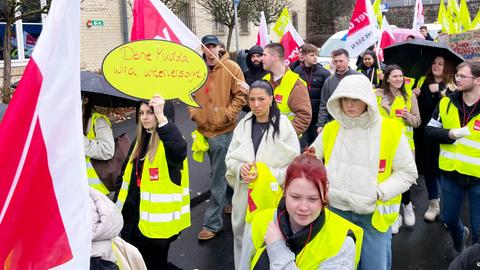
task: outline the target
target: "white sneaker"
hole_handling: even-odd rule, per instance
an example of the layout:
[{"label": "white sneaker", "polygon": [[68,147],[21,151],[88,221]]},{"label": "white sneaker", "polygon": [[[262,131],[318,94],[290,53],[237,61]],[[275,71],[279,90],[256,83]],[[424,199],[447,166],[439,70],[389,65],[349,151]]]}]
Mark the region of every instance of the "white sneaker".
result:
[{"label": "white sneaker", "polygon": [[409,204],[405,205],[402,204],[403,210],[403,212],[404,222],[406,226],[413,227],[415,224],[415,214],[414,212],[412,203],[410,202]]},{"label": "white sneaker", "polygon": [[392,224],[391,229],[392,227],[392,234],[394,235],[398,234],[400,228],[402,224],[402,217],[399,213],[399,215],[396,221]]},{"label": "white sneaker", "polygon": [[429,201],[429,205],[428,209],[424,215],[424,219],[431,222],[435,221],[436,217],[440,214],[440,209],[439,200],[441,199],[434,199]]}]

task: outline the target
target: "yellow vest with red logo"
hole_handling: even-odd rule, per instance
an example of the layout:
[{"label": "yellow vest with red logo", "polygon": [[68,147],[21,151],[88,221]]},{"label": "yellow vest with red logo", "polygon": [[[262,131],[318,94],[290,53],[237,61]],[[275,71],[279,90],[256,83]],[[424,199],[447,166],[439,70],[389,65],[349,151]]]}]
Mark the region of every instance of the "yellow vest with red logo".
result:
[{"label": "yellow vest with red logo", "polygon": [[[87,171],[87,175],[89,186],[97,190],[106,195],[110,193],[110,192],[103,183],[100,179],[95,170],[91,162],[91,161],[90,157],[85,156]],[[95,126],[96,122],[99,118],[103,118],[111,128],[111,124],[109,120],[106,116],[96,112],[94,112],[91,117],[89,130],[86,136],[89,140],[95,139],[96,135],[95,134]]]},{"label": "yellow vest with red logo", "polygon": [[[168,238],[178,233],[182,230],[190,226],[190,203],[189,190],[188,167],[187,159],[185,159],[181,173],[181,185],[174,184],[170,179],[163,143],[164,142],[160,141],[153,161],[151,163],[147,155],[144,161],[142,172],[140,188],[139,222],[138,226],[143,235],[149,238],[162,239]],[[124,172],[122,184],[116,204],[121,211],[127,197],[133,166],[132,160],[130,160],[127,165]]]},{"label": "yellow vest with red logo", "polygon": [[257,179],[249,184],[248,189],[248,202],[245,220],[247,223],[251,223],[253,219],[255,213],[259,212],[265,209],[271,208],[275,208],[283,195],[283,192],[275,177],[274,177],[266,164],[262,162],[257,162],[255,163],[258,175]]},{"label": "yellow vest with red logo", "polygon": [[[402,126],[396,121],[387,118],[383,118],[382,121],[380,141],[380,146],[379,167],[377,179],[377,183],[379,184],[389,178],[392,172],[392,164],[399,144],[403,130]],[[372,217],[372,226],[380,232],[386,232],[395,221],[397,219],[400,207],[401,198],[401,194],[386,202],[379,200],[376,201],[376,207]],[[334,146],[340,126],[339,122],[335,120],[326,125],[322,133],[322,140],[324,151],[325,165],[328,166],[330,156]]]},{"label": "yellow vest with red logo", "polygon": [[[322,228],[308,244],[296,255],[295,263],[298,269],[307,270],[316,270],[324,261],[337,255],[341,248],[347,236],[350,231],[354,234],[355,238],[356,253],[355,258],[355,269],[360,259],[363,236],[363,229],[338,215],[325,208],[325,222]],[[252,223],[251,232],[252,241],[255,248],[255,253],[252,259],[250,269],[253,270],[261,255],[264,251],[266,247],[264,240],[268,225],[272,221],[276,222],[277,210],[275,208],[262,211],[258,213]]]},{"label": "yellow vest with red logo", "polygon": [[[439,168],[445,171],[456,171],[462,174],[480,178],[480,114],[469,120],[466,126],[467,126],[470,131],[470,135],[457,140],[452,144],[440,144]],[[461,128],[458,109],[450,101],[449,97],[445,97],[441,99],[439,107],[439,113],[442,123],[444,129],[452,129]]]},{"label": "yellow vest with red logo", "polygon": [[[306,87],[306,82],[302,80],[298,74],[288,69],[282,78],[280,83],[274,90],[273,96],[281,113],[287,116],[290,121],[294,118],[295,114],[291,110],[288,105],[288,100],[292,90],[297,80],[300,80]],[[271,77],[270,72],[263,77],[263,79],[269,81]]]},{"label": "yellow vest with red logo", "polygon": [[411,101],[412,95],[412,91],[407,89],[406,88],[407,96],[407,100],[404,99],[403,96],[396,96],[393,103],[392,102],[389,113],[381,104],[382,98],[381,96],[377,96],[377,102],[379,110],[381,116],[385,118],[389,118],[397,121],[403,126],[405,134],[408,140],[410,147],[413,151],[415,148],[413,138],[413,127],[409,125],[402,117],[402,110],[406,109],[411,112],[412,105]]}]

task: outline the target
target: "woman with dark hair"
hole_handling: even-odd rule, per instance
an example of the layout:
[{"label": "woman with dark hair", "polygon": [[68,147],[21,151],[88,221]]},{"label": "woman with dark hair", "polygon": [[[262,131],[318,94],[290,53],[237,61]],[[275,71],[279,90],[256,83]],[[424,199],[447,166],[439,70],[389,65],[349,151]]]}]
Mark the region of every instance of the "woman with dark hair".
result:
[{"label": "woman with dark hair", "polygon": [[187,153],[187,144],[176,125],[167,118],[164,113],[165,100],[157,94],[149,101],[140,101],[137,107],[137,120],[136,139],[122,175],[122,183],[116,204],[122,211],[124,219],[124,226],[121,233],[122,238],[137,247],[144,259],[148,269],[167,269],[167,262],[169,246],[178,236],[181,231],[190,226],[190,220],[188,178],[186,159]]},{"label": "woman with dark hair", "polygon": [[[275,207],[284,179],[286,167],[300,151],[299,142],[295,130],[286,116],[280,113],[276,103],[273,99],[273,88],[266,80],[257,80],[250,87],[248,101],[251,111],[238,123],[226,156],[226,164],[227,168],[226,177],[229,184],[234,190],[232,201],[232,228],[234,235],[234,256],[236,269],[238,266],[241,253],[245,222],[251,221],[251,216],[254,212],[266,207]],[[266,185],[269,189],[263,189]]]},{"label": "woman with dark hair", "polygon": [[[405,135],[407,138],[413,155],[415,155],[415,148],[413,140],[413,128],[417,128],[421,124],[421,120],[416,96],[409,90],[405,89],[405,80],[401,68],[396,65],[390,65],[386,67],[382,88],[376,90],[377,101],[379,106],[379,110],[382,117],[393,119],[403,125]],[[404,224],[412,228],[415,223],[415,216],[409,190],[402,194],[403,218]],[[398,219],[392,226],[392,233],[397,234],[402,222],[402,216],[399,215]]]},{"label": "woman with dark hair", "polygon": [[115,149],[114,139],[110,121],[106,116],[95,111],[91,98],[86,93],[82,93],[82,117],[84,140],[85,151],[87,167],[87,173],[89,185],[107,196],[110,192],[99,178],[90,160],[92,159],[101,160],[108,160],[113,158]]},{"label": "woman with dark hair", "polygon": [[365,75],[372,83],[375,89],[381,86],[381,83],[383,79],[383,75],[382,71],[379,67],[379,64],[376,57],[374,52],[369,50],[368,50],[363,53],[362,57],[362,61],[358,67],[357,66],[357,71],[358,71]]},{"label": "woman with dark hair", "polygon": [[417,166],[420,173],[424,174],[424,179],[427,190],[429,202],[429,206],[423,218],[428,221],[434,221],[440,213],[439,184],[439,167],[438,162],[439,148],[439,144],[425,138],[425,129],[431,118],[434,110],[442,98],[454,90],[454,78],[455,68],[453,64],[441,56],[437,56],[434,60],[430,68],[424,77],[420,78],[413,92],[417,97],[421,120],[421,125],[414,130],[414,142],[415,140]]},{"label": "woman with dark hair", "polygon": [[241,261],[239,269],[245,270],[254,269],[346,269],[355,269],[359,261],[363,237],[363,229],[325,208],[328,203],[328,183],[325,168],[321,160],[316,158],[313,149],[308,149],[306,153],[296,157],[288,167],[286,172],[283,197],[276,208],[268,209],[257,213],[251,225],[245,232]]}]

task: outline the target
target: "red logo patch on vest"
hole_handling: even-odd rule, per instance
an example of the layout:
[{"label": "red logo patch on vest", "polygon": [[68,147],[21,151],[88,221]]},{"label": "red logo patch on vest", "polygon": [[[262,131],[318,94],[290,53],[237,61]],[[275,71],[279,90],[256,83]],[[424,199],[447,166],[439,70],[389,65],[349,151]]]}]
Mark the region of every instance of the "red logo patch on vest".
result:
[{"label": "red logo patch on vest", "polygon": [[283,97],[282,95],[276,94],[275,97],[275,101],[278,103],[282,103]]},{"label": "red logo patch on vest", "polygon": [[480,131],[480,120],[475,120],[473,129],[477,131]]},{"label": "red logo patch on vest", "polygon": [[404,84],[408,84],[406,85],[410,84],[411,80],[410,78],[404,77]]},{"label": "red logo patch on vest", "polygon": [[383,159],[379,161],[379,173],[381,173],[385,172],[386,166],[386,161],[387,160]]},{"label": "red logo patch on vest", "polygon": [[150,180],[153,181],[158,181],[159,179],[158,168],[149,168]]},{"label": "red logo patch on vest", "polygon": [[255,211],[257,208],[257,207],[251,196],[251,192],[254,190],[249,188],[248,191],[248,210],[251,212]]},{"label": "red logo patch on vest", "polygon": [[404,110],[402,109],[396,109],[395,111],[395,115],[398,117],[402,117],[403,113]]}]

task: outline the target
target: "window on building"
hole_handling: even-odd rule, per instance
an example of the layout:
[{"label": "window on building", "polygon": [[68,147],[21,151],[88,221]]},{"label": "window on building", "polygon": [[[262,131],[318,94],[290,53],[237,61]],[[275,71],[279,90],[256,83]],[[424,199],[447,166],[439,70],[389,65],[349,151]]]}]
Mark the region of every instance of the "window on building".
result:
[{"label": "window on building", "polygon": [[298,31],[298,16],[297,12],[292,12],[292,23],[295,29]]},{"label": "window on building", "polygon": [[249,34],[249,27],[248,14],[242,14],[239,19],[240,21],[239,23],[240,25],[239,29],[241,34]]},{"label": "window on building", "polygon": [[[22,18],[22,20],[17,20],[12,27],[12,33],[10,41],[12,47],[11,51],[12,65],[21,65],[25,63],[25,60],[29,59],[33,51],[41,31],[43,27],[41,14],[34,14],[30,16]],[[0,15],[0,61],[3,61],[3,55],[4,41],[6,25],[6,18]],[[28,3],[18,12],[25,13],[31,10],[38,10],[41,6],[45,4],[44,1],[38,0],[40,1],[27,1]]]},{"label": "window on building", "polygon": [[223,24],[222,24],[215,18],[214,22],[214,26],[212,27],[214,27],[213,31],[214,29],[214,34],[217,35],[224,35],[225,33],[225,28]]},{"label": "window on building", "polygon": [[194,33],[196,32],[195,17],[195,5],[193,1],[188,1],[186,2],[185,2],[183,7],[180,10],[178,16],[187,27]]}]

